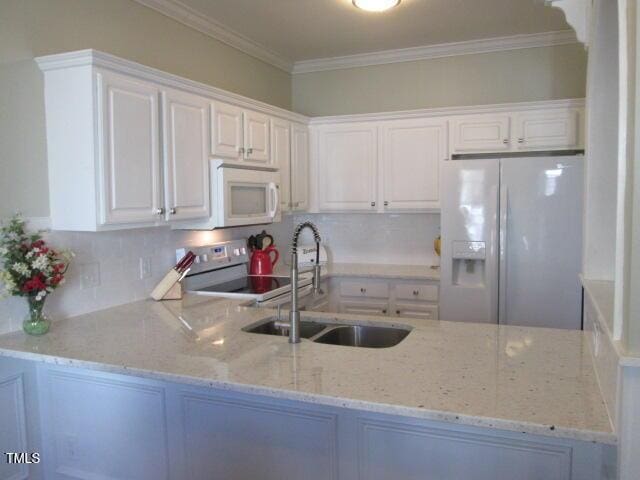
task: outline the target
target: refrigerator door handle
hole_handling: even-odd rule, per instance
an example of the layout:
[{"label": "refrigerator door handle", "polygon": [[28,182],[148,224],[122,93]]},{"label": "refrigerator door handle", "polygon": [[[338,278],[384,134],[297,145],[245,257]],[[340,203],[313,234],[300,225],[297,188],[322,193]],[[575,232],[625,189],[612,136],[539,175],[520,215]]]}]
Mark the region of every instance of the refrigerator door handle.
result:
[{"label": "refrigerator door handle", "polygon": [[499,288],[499,301],[498,324],[507,324],[507,318],[506,314],[507,306],[507,254],[508,204],[508,190],[506,185],[500,185],[499,202],[499,278],[498,282]]}]

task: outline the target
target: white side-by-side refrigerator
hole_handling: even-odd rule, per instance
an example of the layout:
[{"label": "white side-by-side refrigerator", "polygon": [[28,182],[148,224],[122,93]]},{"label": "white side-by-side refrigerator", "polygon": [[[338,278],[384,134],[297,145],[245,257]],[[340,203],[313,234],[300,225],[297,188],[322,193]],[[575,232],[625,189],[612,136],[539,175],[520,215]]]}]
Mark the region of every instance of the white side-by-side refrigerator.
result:
[{"label": "white side-by-side refrigerator", "polygon": [[445,162],[442,173],[441,224],[442,247],[441,268],[440,318],[444,320],[478,322],[573,329],[581,329],[582,290],[579,279],[582,250],[583,155],[561,156],[546,154],[514,157],[458,159]]}]

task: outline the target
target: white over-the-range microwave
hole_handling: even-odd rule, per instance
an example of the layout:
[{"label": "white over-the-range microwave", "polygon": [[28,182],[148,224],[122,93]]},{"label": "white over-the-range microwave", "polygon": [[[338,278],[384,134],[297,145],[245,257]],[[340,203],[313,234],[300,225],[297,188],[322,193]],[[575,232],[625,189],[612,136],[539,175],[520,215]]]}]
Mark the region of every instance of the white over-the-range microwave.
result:
[{"label": "white over-the-range microwave", "polygon": [[211,213],[210,218],[181,222],[172,226],[176,229],[205,230],[220,228],[274,223],[281,220],[279,192],[280,184],[280,174],[277,169],[269,167],[259,167],[243,165],[213,158],[210,162],[210,207]]}]

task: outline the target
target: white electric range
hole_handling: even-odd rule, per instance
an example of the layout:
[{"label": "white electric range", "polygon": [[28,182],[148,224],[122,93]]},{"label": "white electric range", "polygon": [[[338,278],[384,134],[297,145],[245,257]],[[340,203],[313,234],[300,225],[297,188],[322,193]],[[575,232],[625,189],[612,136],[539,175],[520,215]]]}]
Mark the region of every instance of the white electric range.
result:
[{"label": "white electric range", "polygon": [[[241,239],[195,248],[183,248],[176,250],[176,258],[180,260],[190,249],[197,257],[182,283],[185,290],[192,294],[252,300],[259,306],[275,306],[289,301],[291,292],[291,281],[289,276],[270,275],[266,276],[250,275],[249,270],[250,253],[246,240]],[[312,291],[312,275],[308,273],[299,274],[299,296],[304,296]]]}]

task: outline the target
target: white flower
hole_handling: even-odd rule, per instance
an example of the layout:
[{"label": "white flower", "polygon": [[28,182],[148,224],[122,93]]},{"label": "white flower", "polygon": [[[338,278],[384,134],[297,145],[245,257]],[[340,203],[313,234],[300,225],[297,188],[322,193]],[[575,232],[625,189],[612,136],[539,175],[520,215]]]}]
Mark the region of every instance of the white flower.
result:
[{"label": "white flower", "polygon": [[45,290],[40,290],[36,296],[36,301],[40,301],[44,299],[46,296],[48,292]]},{"label": "white flower", "polygon": [[16,241],[20,239],[20,236],[14,232],[9,232],[7,235],[7,237],[9,240]]},{"label": "white flower", "polygon": [[32,250],[30,251],[24,256],[28,259],[32,258],[35,254],[35,251]]},{"label": "white flower", "polygon": [[17,263],[13,264],[12,269],[18,273],[24,276],[29,276],[31,272],[29,268],[26,264],[22,263]]},{"label": "white flower", "polygon": [[49,260],[47,256],[45,255],[41,255],[36,258],[31,264],[32,268],[41,271],[46,271],[49,266]]},{"label": "white flower", "polygon": [[8,248],[4,247],[0,247],[0,256],[5,256],[8,252]]}]

